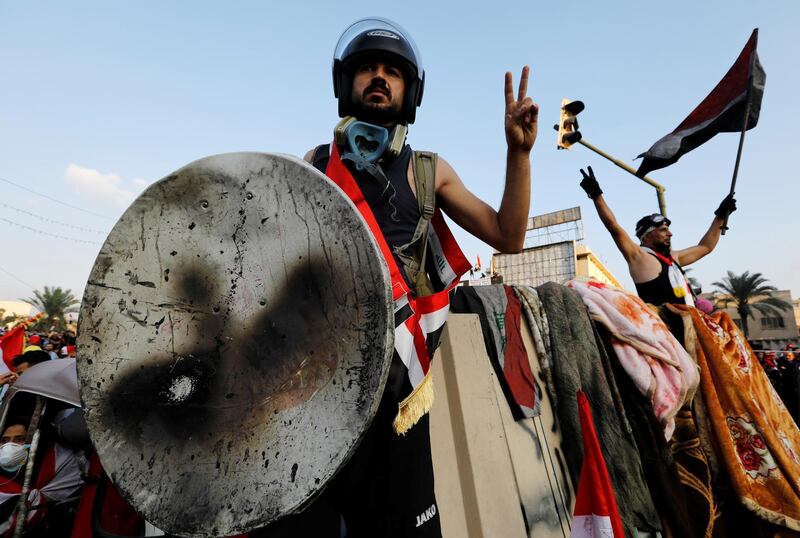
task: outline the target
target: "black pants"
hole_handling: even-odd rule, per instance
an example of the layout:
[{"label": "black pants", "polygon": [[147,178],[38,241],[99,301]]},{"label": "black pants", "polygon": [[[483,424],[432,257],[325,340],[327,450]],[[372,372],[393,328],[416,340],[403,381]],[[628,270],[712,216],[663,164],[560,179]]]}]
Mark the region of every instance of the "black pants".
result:
[{"label": "black pants", "polygon": [[397,409],[395,398],[384,398],[373,422],[352,458],[332,480],[326,489],[302,513],[288,516],[268,527],[250,534],[253,538],[315,537],[326,538],[369,538],[441,537],[439,514],[435,499],[428,415],[424,417],[404,435],[396,435],[391,425]]}]

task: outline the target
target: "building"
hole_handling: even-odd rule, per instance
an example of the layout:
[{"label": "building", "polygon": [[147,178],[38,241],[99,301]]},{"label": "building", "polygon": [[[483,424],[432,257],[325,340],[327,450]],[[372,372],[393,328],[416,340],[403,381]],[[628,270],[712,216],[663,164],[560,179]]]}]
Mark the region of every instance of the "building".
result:
[{"label": "building", "polygon": [[590,249],[585,244],[576,244],[576,251],[577,260],[576,271],[576,275],[580,277],[587,277],[622,289],[622,285],[610,271]]},{"label": "building", "polygon": [[[784,349],[787,344],[799,345],[797,314],[799,301],[793,300],[789,290],[779,290],[770,295],[783,300],[795,307],[784,311],[771,312],[765,316],[753,308],[753,315],[748,318],[748,339],[756,348],[767,349]],[[714,292],[700,295],[710,300],[719,307],[724,305],[726,296],[718,292]],[[742,327],[741,318],[732,304],[726,308],[721,308],[726,311],[741,329]]]},{"label": "building", "polygon": [[796,299],[792,302],[795,320],[795,323],[798,328],[798,331],[800,331],[800,299]]},{"label": "building", "polygon": [[[26,319],[32,317],[39,311],[29,303],[22,301],[0,301],[0,319],[8,317],[13,317],[22,319]],[[8,325],[12,326],[15,322],[9,322]]]},{"label": "building", "polygon": [[529,218],[524,248],[521,252],[513,254],[494,253],[491,262],[491,273],[501,277],[504,284],[537,286],[552,281],[561,283],[576,277],[590,277],[613,286],[622,287],[618,280],[589,248],[581,242],[583,238],[583,228],[580,207],[571,208]]}]

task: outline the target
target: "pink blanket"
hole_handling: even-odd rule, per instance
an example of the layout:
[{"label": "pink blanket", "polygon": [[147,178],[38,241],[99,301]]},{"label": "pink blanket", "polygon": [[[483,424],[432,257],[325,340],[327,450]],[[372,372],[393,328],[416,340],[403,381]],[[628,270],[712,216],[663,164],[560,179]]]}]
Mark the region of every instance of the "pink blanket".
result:
[{"label": "pink blanket", "polygon": [[587,307],[590,317],[607,328],[611,334],[611,343],[623,368],[631,378],[639,391],[650,399],[656,417],[664,428],[665,439],[670,440],[675,427],[674,418],[681,406],[692,401],[699,382],[698,367],[691,357],[672,335],[667,327],[655,313],[638,297],[623,290],[593,281],[571,280],[566,285],[578,293]]}]

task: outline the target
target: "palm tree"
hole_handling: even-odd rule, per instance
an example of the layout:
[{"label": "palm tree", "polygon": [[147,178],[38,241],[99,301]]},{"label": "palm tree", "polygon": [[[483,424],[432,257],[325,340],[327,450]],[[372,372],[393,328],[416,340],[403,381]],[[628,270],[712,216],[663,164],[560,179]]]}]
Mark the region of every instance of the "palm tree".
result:
[{"label": "palm tree", "polygon": [[44,286],[44,291],[34,290],[34,297],[21,300],[29,303],[45,314],[50,324],[61,328],[65,327],[64,313],[75,311],[75,307],[80,301],[72,295],[71,290],[64,290],[59,287],[52,287]]},{"label": "palm tree", "polygon": [[747,270],[739,276],[728,270],[727,275],[721,282],[716,282],[712,284],[727,296],[720,300],[726,308],[732,302],[742,320],[742,327],[745,337],[748,338],[748,318],[753,317],[754,309],[764,315],[777,314],[781,311],[790,310],[793,305],[770,294],[778,289],[768,283],[767,279],[763,277],[761,273],[750,274]]},{"label": "palm tree", "polygon": [[5,315],[5,309],[0,308],[0,327],[4,327],[9,326],[17,322],[25,319],[24,316],[9,315]]}]

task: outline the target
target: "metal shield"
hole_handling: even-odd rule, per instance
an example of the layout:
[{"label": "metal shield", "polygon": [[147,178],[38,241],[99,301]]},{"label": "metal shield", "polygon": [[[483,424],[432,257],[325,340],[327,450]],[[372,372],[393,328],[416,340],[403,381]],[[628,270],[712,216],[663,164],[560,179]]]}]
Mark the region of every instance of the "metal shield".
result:
[{"label": "metal shield", "polygon": [[81,395],[91,436],[106,472],[131,505],[150,522],[169,533],[190,536],[226,536],[258,528],[304,506],[349,458],[376,412],[390,366],[393,347],[392,293],[389,274],[373,235],[349,198],[323,175],[302,160],[277,154],[235,153],[209,157],[194,162],[149,187],[124,213],[105,241],[92,270],[81,305],[77,363]]}]

